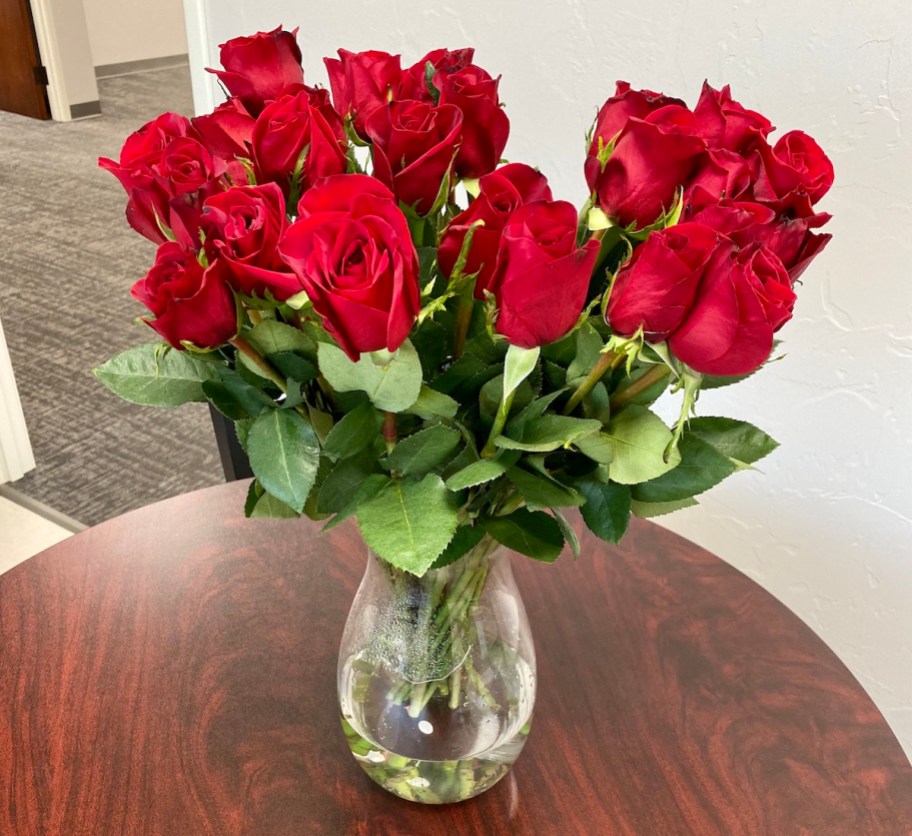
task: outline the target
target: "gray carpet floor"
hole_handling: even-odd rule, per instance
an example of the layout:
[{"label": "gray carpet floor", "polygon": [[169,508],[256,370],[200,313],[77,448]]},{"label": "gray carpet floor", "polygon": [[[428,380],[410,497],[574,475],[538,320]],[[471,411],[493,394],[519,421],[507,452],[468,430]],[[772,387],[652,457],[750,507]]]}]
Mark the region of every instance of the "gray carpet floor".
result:
[{"label": "gray carpet floor", "polygon": [[193,113],[188,69],[179,67],[100,81],[102,117],[73,123],[40,122],[0,111],[0,313],[38,466],[12,487],[89,526],[150,502],[219,482],[223,477],[206,406],[195,404],[164,411],[123,403],[93,378],[90,370],[125,347],[157,339],[147,325],[132,322],[144,309],[129,296],[130,285],[145,274],[154,257],[155,246],[131,231],[124,218],[125,195],[113,176],[96,168],[97,156],[117,157],[125,136],[164,110]]}]

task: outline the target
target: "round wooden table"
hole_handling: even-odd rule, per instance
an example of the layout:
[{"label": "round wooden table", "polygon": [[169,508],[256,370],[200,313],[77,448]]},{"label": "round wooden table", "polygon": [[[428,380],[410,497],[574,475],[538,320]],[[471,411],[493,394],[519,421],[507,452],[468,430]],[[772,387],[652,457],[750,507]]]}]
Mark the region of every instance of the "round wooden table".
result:
[{"label": "round wooden table", "polygon": [[309,521],[248,521],[241,515],[246,484],[233,483],[158,503],[89,529],[0,576],[0,833],[18,836],[263,834],[684,834],[905,834],[912,831],[912,768],[876,707],[844,666],[811,630],[759,586],[709,553],[653,524],[638,522],[618,549],[585,536],[580,560],[565,555],[553,567],[513,558],[536,638],[540,689],[530,741],[511,774],[491,791],[464,804],[430,808],[400,800],[372,784],[349,754],[339,723],[335,693],[336,652],[347,610],[363,569],[365,550],[352,526],[321,536]]}]

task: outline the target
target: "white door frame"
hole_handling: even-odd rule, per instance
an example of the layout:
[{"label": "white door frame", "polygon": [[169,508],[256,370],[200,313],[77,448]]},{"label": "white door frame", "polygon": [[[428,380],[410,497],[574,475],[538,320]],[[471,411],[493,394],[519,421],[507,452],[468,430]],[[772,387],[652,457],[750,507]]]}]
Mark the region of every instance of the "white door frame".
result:
[{"label": "white door frame", "polygon": [[63,82],[63,67],[57,43],[57,33],[52,12],[48,0],[29,0],[39,49],[40,58],[47,71],[48,82],[47,93],[52,119],[56,121],[68,121],[72,120]]},{"label": "white door frame", "polygon": [[35,467],[35,462],[28,434],[1,322],[0,323],[0,484],[16,480]]}]

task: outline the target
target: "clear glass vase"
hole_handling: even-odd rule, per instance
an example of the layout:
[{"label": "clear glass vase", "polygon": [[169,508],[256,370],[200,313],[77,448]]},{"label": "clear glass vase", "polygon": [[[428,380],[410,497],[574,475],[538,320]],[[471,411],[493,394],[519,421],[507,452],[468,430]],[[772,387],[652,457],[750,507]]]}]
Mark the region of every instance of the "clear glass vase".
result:
[{"label": "clear glass vase", "polygon": [[533,644],[525,609],[513,578],[508,551],[486,537],[476,548],[451,565],[427,572],[421,579],[397,569],[372,554],[349,614],[340,649],[338,684],[343,727],[354,757],[374,781],[402,798],[432,804],[462,801],[489,789],[508,772],[521,751],[529,731],[535,694],[535,660]]}]

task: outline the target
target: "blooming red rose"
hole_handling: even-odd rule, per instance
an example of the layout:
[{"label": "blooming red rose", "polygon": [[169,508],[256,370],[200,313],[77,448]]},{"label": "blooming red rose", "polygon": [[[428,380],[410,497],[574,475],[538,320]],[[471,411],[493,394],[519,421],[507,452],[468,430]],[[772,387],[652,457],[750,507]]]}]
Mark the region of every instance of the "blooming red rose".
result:
[{"label": "blooming red rose", "polygon": [[717,91],[705,81],[700,97],[694,111],[697,124],[697,132],[707,143],[710,148],[723,149],[735,152],[745,151],[757,138],[765,138],[774,128],[768,119],[757,112],[745,109],[741,104],[731,98],[730,89],[728,85]]},{"label": "blooming red rose", "polygon": [[761,245],[740,251],[730,258],[718,251],[705,270],[696,299],[684,322],[668,337],[669,348],[677,358],[698,372],[716,375],[739,375],[751,372],[767,360],[772,350],[774,332],[791,317],[795,296],[788,274],[778,257]]},{"label": "blooming red rose", "polygon": [[326,91],[302,89],[292,94],[283,96],[265,107],[255,123],[252,139],[253,153],[258,182],[275,181],[287,195],[292,191],[291,181],[298,166],[302,153],[307,152],[299,169],[298,193],[303,192],[320,178],[345,172],[347,168],[344,137],[341,122],[329,104]]},{"label": "blooming red rose", "polygon": [[471,65],[474,55],[474,48],[463,48],[452,51],[444,48],[440,48],[427,53],[424,57],[403,72],[394,93],[393,98],[401,100],[410,99],[435,103],[427,82],[427,64],[431,64],[433,68],[432,77],[436,75],[438,71],[453,73]]},{"label": "blooming red rose", "polygon": [[183,249],[178,243],[168,241],[159,246],[153,266],[145,277],[134,284],[131,292],[134,297],[149,308],[156,319],[145,321],[175,348],[182,349],[187,342],[201,348],[219,347],[237,334],[238,318],[235,300],[223,277],[218,262],[204,269],[193,252]]},{"label": "blooming red rose", "polygon": [[656,221],[662,213],[671,209],[677,189],[687,183],[697,167],[706,144],[694,134],[695,126],[693,114],[680,105],[667,105],[648,114],[644,119],[630,118],[616,138],[613,152],[595,179],[597,203],[609,216],[625,227],[633,223],[641,229]]},{"label": "blooming red rose", "polygon": [[277,245],[287,226],[285,200],[280,188],[274,182],[260,185],[236,187],[209,198],[205,203],[201,223],[205,236],[204,246],[210,261],[221,260],[225,268],[225,276],[232,286],[244,295],[264,297],[268,294],[281,302],[300,291],[300,284],[278,254]]},{"label": "blooming red rose", "polygon": [[328,71],[333,103],[339,114],[351,117],[353,126],[358,135],[365,136],[365,122],[374,111],[389,102],[402,77],[400,56],[380,51],[370,51],[355,53],[340,49],[338,53],[339,59],[325,58],[324,63]]},{"label": "blooming red rose", "polygon": [[290,32],[278,28],[269,32],[259,32],[252,36],[235,38],[220,45],[220,60],[224,70],[208,70],[216,75],[231,95],[239,98],[250,113],[255,116],[259,114],[267,102],[277,99],[289,85],[303,83],[304,74],[301,65],[301,53],[296,40],[297,29]]},{"label": "blooming red rose", "polygon": [[563,337],[573,326],[582,312],[590,279],[599,250],[599,242],[591,239],[581,247],[576,244],[577,214],[572,204],[564,201],[551,202],[541,200],[523,204],[511,215],[502,232],[497,266],[492,285],[498,309],[495,329],[512,344],[531,349]]},{"label": "blooming red rose", "polygon": [[619,271],[612,288],[606,312],[607,322],[616,333],[630,337],[642,326],[646,340],[655,343],[663,341],[682,323],[692,306],[706,266],[718,251],[726,259],[734,251],[734,244],[715,230],[698,223],[683,223],[650,234],[645,242],[635,250],[632,257]]},{"label": "blooming red rose", "polygon": [[754,199],[771,206],[779,212],[788,211],[802,217],[813,214],[812,206],[823,197],[832,185],[834,174],[832,163],[817,143],[809,136],[798,130],[783,134],[772,148],[767,143],[757,143],[751,162],[754,180],[753,191]]},{"label": "blooming red rose", "polygon": [[475,298],[485,299],[485,291],[490,289],[502,230],[512,213],[525,203],[537,200],[552,201],[552,194],[544,175],[527,165],[520,163],[510,163],[480,178],[478,197],[447,226],[438,249],[438,263],[445,276],[450,276],[461,251],[465,237],[472,225],[480,221],[482,225],[476,226],[463,272],[464,275],[476,274]]},{"label": "blooming red rose", "polygon": [[466,178],[478,178],[494,170],[502,156],[509,134],[509,120],[499,101],[498,88],[500,77],[494,79],[485,70],[473,65],[457,69],[443,68],[438,71],[433,80],[440,92],[439,104],[452,104],[459,108],[463,116],[462,139],[455,163],[455,171],[458,176]]},{"label": "blooming red rose", "polygon": [[384,349],[394,351],[405,341],[420,309],[419,271],[418,260],[406,220],[391,192],[377,180],[369,176],[352,174],[327,177],[304,194],[298,207],[299,218],[288,227],[279,244],[280,255],[292,269],[327,329],[350,358],[357,360],[361,353]]},{"label": "blooming red rose", "polygon": [[683,197],[685,217],[702,209],[723,199],[737,199],[749,189],[751,180],[748,163],[742,156],[734,152],[721,149],[709,149],[702,154],[695,170],[685,188]]},{"label": "blooming red rose", "polygon": [[221,104],[211,113],[195,117],[191,121],[203,143],[213,155],[227,160],[237,157],[250,158],[250,146],[255,119],[251,116],[238,98],[232,97]]},{"label": "blooming red rose", "polygon": [[429,214],[444,181],[451,173],[455,156],[461,140],[463,119],[461,111],[456,106],[444,104],[438,106],[416,101],[396,101],[376,109],[367,120],[365,130],[373,145],[374,176],[390,187],[400,201],[415,208],[419,214]]}]

